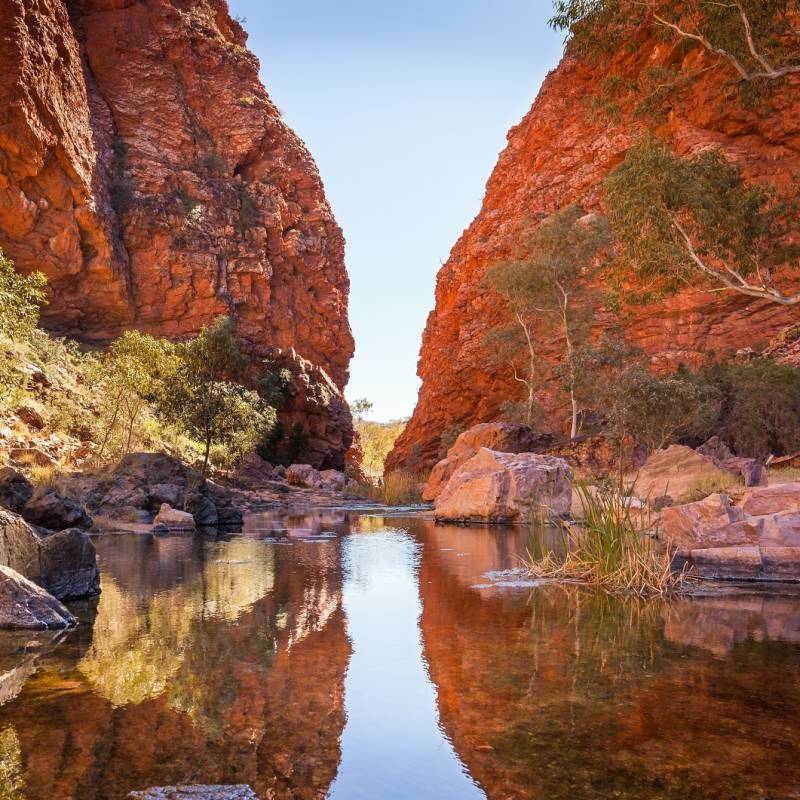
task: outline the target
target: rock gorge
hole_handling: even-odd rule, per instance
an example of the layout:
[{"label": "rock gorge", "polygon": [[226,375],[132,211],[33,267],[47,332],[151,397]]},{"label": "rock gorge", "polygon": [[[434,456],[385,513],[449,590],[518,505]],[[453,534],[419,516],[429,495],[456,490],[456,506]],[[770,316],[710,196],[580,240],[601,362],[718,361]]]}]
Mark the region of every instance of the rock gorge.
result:
[{"label": "rock gorge", "polygon": [[[504,320],[503,302],[481,284],[486,267],[514,252],[521,228],[529,221],[576,202],[591,211],[603,210],[601,180],[625,159],[626,150],[655,123],[635,111],[637,103],[629,87],[652,70],[670,68],[682,79],[694,77],[684,90],[665,99],[654,130],[682,156],[716,146],[752,180],[783,187],[800,176],[800,75],[783,81],[779,92],[754,104],[743,103],[725,67],[716,68],[701,49],[688,49],[643,27],[629,48],[597,58],[577,57],[570,46],[557,69],[548,75],[530,112],[508,135],[508,143],[490,177],[480,213],[460,238],[438,275],[435,305],[424,332],[418,369],[422,384],[414,415],[387,462],[387,468],[431,466],[441,455],[441,435],[499,418],[503,401],[519,398],[520,390],[509,369],[488,366],[483,341],[486,331]],[[762,346],[796,318],[797,311],[734,295],[688,290],[664,302],[623,309],[619,317],[627,339],[650,353],[655,369],[670,369],[681,363],[696,366],[707,353]],[[553,407],[548,409],[550,429],[561,432],[567,413]],[[597,308],[594,323],[598,331],[613,321],[612,315]],[[623,87],[611,110],[603,87]],[[537,342],[544,359],[553,355],[554,342]]]},{"label": "rock gorge", "polygon": [[309,459],[317,466],[341,466],[352,437],[350,416],[342,396],[354,347],[348,320],[349,283],[344,264],[344,238],[327,201],[317,167],[302,141],[286,124],[258,78],[259,60],[245,48],[247,35],[222,0],[8,0],[0,6],[0,236],[0,246],[22,272],[41,270],[48,278],[49,298],[42,322],[51,331],[100,348],[129,327],[174,339],[192,335],[220,314],[230,315],[254,358],[279,355],[296,367],[289,422],[306,422],[311,443]]}]

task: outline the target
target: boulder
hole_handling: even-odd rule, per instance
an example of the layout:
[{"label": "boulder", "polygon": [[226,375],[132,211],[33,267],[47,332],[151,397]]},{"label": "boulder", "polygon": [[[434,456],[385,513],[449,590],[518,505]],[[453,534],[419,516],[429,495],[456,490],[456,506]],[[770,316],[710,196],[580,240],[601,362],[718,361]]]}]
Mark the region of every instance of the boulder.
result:
[{"label": "boulder", "polygon": [[9,567],[0,565],[0,629],[62,629],[76,625],[76,619],[57,599],[29,579]]},{"label": "boulder", "polygon": [[291,485],[306,488],[320,488],[324,482],[321,473],[309,464],[293,464],[286,469],[286,480]]},{"label": "boulder", "polygon": [[442,521],[505,523],[526,522],[534,512],[544,508],[552,518],[569,513],[572,497],[572,471],[564,459],[530,453],[510,454],[482,448],[476,454],[457,469],[435,503],[435,519]]},{"label": "boulder", "polygon": [[800,511],[800,483],[795,482],[751,489],[744,494],[740,504],[743,512],[748,515],[757,516],[770,515],[780,513],[795,513]]},{"label": "boulder", "polygon": [[86,532],[77,528],[71,528],[42,537],[40,545],[40,565],[38,577],[32,578],[49,592],[59,599],[75,599],[97,595],[100,591],[100,576],[94,544]]},{"label": "boulder", "polygon": [[58,490],[50,489],[36,495],[26,503],[21,512],[25,520],[34,525],[53,530],[62,530],[73,527],[88,529],[93,525],[93,521],[80,504],[70,498],[63,496]]},{"label": "boulder", "polygon": [[166,503],[163,503],[160,508],[154,520],[154,525],[174,531],[194,531],[196,527],[195,520],[191,513],[175,509]]},{"label": "boulder", "polygon": [[45,421],[39,409],[30,404],[24,404],[16,409],[16,414],[19,419],[31,428],[38,430],[42,430],[45,426]]},{"label": "boulder", "polygon": [[676,549],[677,565],[688,564],[701,576],[714,579],[800,581],[800,483],[750,489],[736,505],[726,495],[714,494],[698,502],[664,509],[661,514],[660,531]]},{"label": "boulder", "polygon": [[9,453],[11,460],[19,464],[28,464],[41,467],[52,467],[56,466],[56,461],[41,449],[33,447],[23,447],[19,448],[12,448]]},{"label": "boulder", "polygon": [[423,490],[422,497],[426,502],[432,502],[441,494],[450,479],[459,467],[474,456],[482,447],[493,451],[511,453],[532,452],[552,444],[553,437],[548,434],[537,434],[527,425],[500,422],[478,424],[460,434],[448,452],[446,457],[435,465]]},{"label": "boulder", "polygon": [[679,501],[689,495],[702,483],[711,484],[716,483],[724,485],[725,481],[729,481],[728,473],[717,466],[713,459],[685,446],[673,445],[667,448],[653,453],[640,470],[635,481],[633,489],[635,495],[641,499],[657,498],[667,496]]},{"label": "boulder", "polygon": [[746,487],[765,486],[768,482],[768,475],[765,466],[757,459],[733,456],[718,462],[720,467],[724,470],[739,478]]},{"label": "boulder", "polygon": [[334,492],[338,492],[343,491],[347,484],[348,480],[346,475],[341,471],[330,469],[332,470],[324,470],[320,473],[323,483],[324,488]]},{"label": "boulder", "polygon": [[13,511],[19,513],[23,507],[32,497],[34,490],[32,485],[24,475],[11,467],[0,468],[0,505]]},{"label": "boulder", "polygon": [[85,531],[74,528],[47,535],[41,535],[18,515],[0,510],[0,564],[10,567],[41,586],[59,599],[85,597],[99,593],[99,572],[94,545]]}]

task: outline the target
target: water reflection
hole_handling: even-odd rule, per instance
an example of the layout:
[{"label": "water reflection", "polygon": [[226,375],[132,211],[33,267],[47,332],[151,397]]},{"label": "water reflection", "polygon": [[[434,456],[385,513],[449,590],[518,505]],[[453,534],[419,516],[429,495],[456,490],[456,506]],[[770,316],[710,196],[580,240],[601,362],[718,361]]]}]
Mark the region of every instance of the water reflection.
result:
[{"label": "water reflection", "polygon": [[122,535],[97,539],[104,590],[99,600],[74,606],[83,624],[68,634],[0,634],[0,800],[117,800],[134,789],[178,783],[248,783],[261,798],[461,798],[577,800],[755,800],[800,798],[800,602],[794,594],[738,592],[660,603],[628,603],[572,587],[543,587],[530,591],[487,590],[485,574],[518,567],[530,544],[522,532],[437,526],[421,520],[330,513],[323,517],[249,518],[241,535],[223,538]]}]

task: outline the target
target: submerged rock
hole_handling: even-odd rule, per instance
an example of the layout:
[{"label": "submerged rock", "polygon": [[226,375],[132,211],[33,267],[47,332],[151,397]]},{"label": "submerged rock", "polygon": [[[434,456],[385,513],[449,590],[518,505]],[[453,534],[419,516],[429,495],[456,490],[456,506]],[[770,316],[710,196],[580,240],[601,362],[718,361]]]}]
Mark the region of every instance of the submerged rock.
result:
[{"label": "submerged rock", "polygon": [[74,626],[76,621],[72,614],[54,597],[30,580],[9,567],[0,565],[0,628],[9,629],[61,629]]},{"label": "submerged rock", "polygon": [[249,785],[239,784],[241,785],[196,785],[161,787],[156,787],[141,791],[134,791],[127,796],[132,800],[259,800]]},{"label": "submerged rock", "polygon": [[436,501],[435,518],[441,520],[472,522],[511,523],[527,521],[532,514],[543,510],[551,518],[569,513],[572,496],[572,470],[563,459],[530,453],[508,454],[483,448],[456,471]]}]

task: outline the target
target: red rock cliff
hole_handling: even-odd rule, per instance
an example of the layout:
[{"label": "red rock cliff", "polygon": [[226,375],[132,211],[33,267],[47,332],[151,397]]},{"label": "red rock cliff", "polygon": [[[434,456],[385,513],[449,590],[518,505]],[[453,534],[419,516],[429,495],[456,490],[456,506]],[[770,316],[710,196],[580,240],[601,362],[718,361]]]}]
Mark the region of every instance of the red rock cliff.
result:
[{"label": "red rock cliff", "polygon": [[103,345],[130,326],[172,338],[190,335],[222,313],[230,315],[255,356],[290,347],[328,373],[340,391],[346,383],[353,344],[347,313],[349,284],[344,265],[344,240],[326,199],[318,171],[305,145],[284,122],[258,79],[258,61],[245,47],[246,33],[229,15],[225,0],[3,0],[0,11],[0,246],[22,271],[41,270],[48,276],[51,298],[42,318],[47,328],[93,345]]},{"label": "red rock cliff", "polygon": [[[487,266],[513,252],[521,225],[538,213],[551,213],[573,202],[590,209],[602,208],[600,181],[623,160],[627,149],[646,129],[647,121],[633,113],[630,98],[622,99],[620,117],[611,123],[590,112],[592,100],[608,77],[621,77],[624,85],[651,67],[671,67],[685,74],[702,72],[691,88],[664,105],[668,115],[657,129],[681,156],[711,145],[719,147],[753,179],[783,186],[800,174],[800,75],[786,81],[770,103],[753,109],[744,108],[725,68],[702,70],[709,65],[699,51],[684,52],[642,31],[635,47],[597,63],[579,60],[568,53],[545,81],[536,102],[521,123],[510,131],[507,144],[489,181],[481,212],[456,244],[438,275],[435,308],[428,318],[417,371],[423,382],[412,419],[387,463],[388,468],[431,463],[438,458],[441,434],[452,426],[462,427],[498,418],[503,401],[519,398],[519,387],[507,371],[486,369],[482,342],[485,332],[504,318],[502,303],[483,288],[481,280]],[[704,353],[765,343],[798,313],[742,297],[692,291],[654,306],[635,308],[625,326],[628,338],[652,353],[656,364],[698,363]],[[562,416],[553,412],[552,427],[562,429]]]}]

